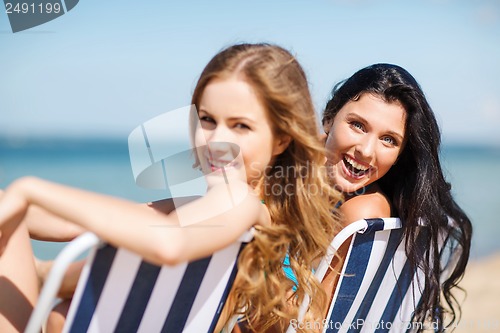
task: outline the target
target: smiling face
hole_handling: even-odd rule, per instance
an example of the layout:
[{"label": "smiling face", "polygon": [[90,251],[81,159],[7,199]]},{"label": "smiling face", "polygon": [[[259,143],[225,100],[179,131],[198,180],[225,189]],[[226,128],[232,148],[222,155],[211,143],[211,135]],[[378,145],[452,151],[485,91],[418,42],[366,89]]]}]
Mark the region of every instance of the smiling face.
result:
[{"label": "smiling face", "polygon": [[272,161],[273,157],[283,152],[287,145],[281,140],[275,138],[265,107],[258,98],[251,86],[243,80],[234,76],[227,79],[215,79],[206,86],[201,96],[198,108],[198,115],[200,123],[195,132],[195,143],[197,147],[198,159],[210,185],[228,177],[238,177],[254,187],[263,175],[266,168]]},{"label": "smiling face", "polygon": [[335,116],[333,123],[325,124],[325,131],[328,135],[325,146],[328,152],[326,165],[330,176],[339,190],[345,193],[353,192],[377,180],[386,174],[396,161],[404,145],[406,112],[398,102],[389,103],[371,94],[365,93],[356,100],[350,101],[343,106]]}]

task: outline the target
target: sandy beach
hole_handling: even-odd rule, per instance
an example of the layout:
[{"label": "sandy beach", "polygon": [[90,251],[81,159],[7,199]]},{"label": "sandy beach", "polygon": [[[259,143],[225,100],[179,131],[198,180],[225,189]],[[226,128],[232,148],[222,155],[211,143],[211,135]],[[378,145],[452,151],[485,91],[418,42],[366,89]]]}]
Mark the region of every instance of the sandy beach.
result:
[{"label": "sandy beach", "polygon": [[465,300],[462,307],[463,312],[461,321],[454,332],[462,333],[479,332],[500,332],[500,253],[488,257],[470,262],[460,286],[466,290]]}]

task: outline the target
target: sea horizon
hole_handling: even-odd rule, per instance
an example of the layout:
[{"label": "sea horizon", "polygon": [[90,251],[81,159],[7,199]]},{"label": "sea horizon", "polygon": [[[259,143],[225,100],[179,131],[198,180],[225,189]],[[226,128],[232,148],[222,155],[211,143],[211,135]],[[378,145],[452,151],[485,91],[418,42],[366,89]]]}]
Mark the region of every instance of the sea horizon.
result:
[{"label": "sea horizon", "polygon": [[[54,137],[13,138],[0,136],[0,187],[4,188],[15,179],[24,176],[31,175],[92,191],[119,197],[136,202],[147,202],[172,196],[167,191],[151,190],[138,187],[135,183],[130,162],[127,138],[98,138]],[[474,227],[473,245],[471,253],[471,259],[478,259],[500,251],[500,245],[496,240],[496,235],[500,234],[500,224],[494,222],[500,213],[500,199],[495,190],[500,186],[500,179],[492,177],[500,167],[500,146],[475,144],[446,143],[441,148],[441,162],[447,179],[452,185],[452,192],[457,202],[470,217]],[[35,254],[42,259],[52,259],[65,244],[33,241]]]}]

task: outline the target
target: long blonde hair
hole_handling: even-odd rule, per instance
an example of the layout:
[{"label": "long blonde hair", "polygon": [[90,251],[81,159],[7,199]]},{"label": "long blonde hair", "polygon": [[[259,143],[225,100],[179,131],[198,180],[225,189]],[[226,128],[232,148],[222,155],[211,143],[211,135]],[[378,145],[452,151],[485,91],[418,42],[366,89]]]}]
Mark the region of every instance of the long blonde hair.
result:
[{"label": "long blonde hair", "polygon": [[[238,264],[238,277],[229,297],[227,305],[231,304],[230,314],[243,314],[251,329],[261,332],[274,326],[284,331],[290,320],[296,318],[298,307],[307,293],[311,298],[309,313],[322,314],[326,305],[326,295],[321,286],[312,276],[313,262],[323,255],[335,233],[340,229],[339,216],[331,210],[340,199],[340,194],[329,185],[323,165],[324,149],[319,139],[318,125],[305,73],[293,55],[279,46],[267,44],[241,44],[228,47],[217,54],[203,70],[193,93],[192,104],[198,107],[204,89],[213,79],[224,79],[236,75],[251,85],[265,107],[275,135],[288,135],[292,139],[287,149],[275,159],[273,165],[267,168],[258,186],[263,199],[269,210],[272,222],[270,227],[258,227],[254,240],[241,253]],[[288,252],[290,265],[298,281],[295,292],[289,295],[294,285],[286,276],[283,270],[283,261]]]}]

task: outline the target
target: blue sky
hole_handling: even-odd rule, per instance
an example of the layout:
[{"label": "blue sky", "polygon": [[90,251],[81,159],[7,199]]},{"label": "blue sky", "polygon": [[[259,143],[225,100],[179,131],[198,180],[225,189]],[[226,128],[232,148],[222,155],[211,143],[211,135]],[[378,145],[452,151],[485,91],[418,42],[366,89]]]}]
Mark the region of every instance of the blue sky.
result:
[{"label": "blue sky", "polygon": [[15,138],[27,136],[71,137],[109,137],[125,139],[137,125],[164,112],[188,105],[197,77],[210,58],[223,47],[238,42],[271,42],[284,46],[295,54],[307,72],[316,108],[320,113],[334,84],[366,65],[379,62],[395,63],[408,69],[422,86],[439,120],[445,143],[500,145],[500,2],[493,0],[458,1],[444,0],[403,1],[393,0],[367,1],[305,1],[291,0],[239,2],[231,1],[139,1],[116,0],[107,1],[81,0],[75,8],[57,19],[23,32],[12,34],[6,13],[0,11],[0,135]]}]

